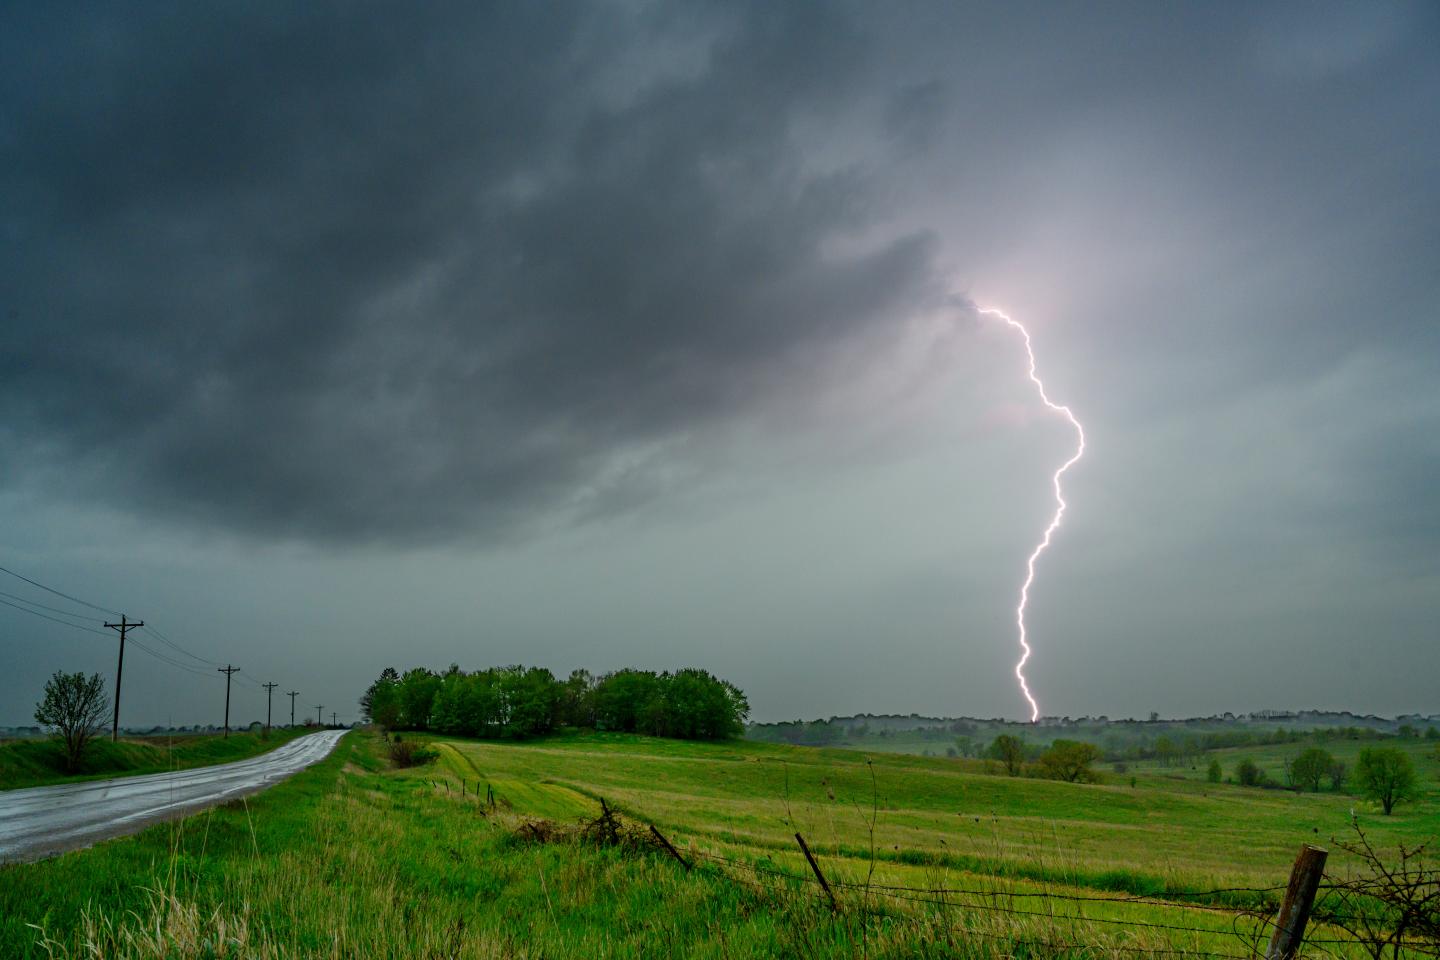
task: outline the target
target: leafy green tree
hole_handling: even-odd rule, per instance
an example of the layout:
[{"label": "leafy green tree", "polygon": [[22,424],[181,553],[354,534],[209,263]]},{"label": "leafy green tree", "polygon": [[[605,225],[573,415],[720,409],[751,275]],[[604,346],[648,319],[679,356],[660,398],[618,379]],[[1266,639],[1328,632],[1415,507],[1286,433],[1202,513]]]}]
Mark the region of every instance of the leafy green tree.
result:
[{"label": "leafy green tree", "polygon": [[359,701],[363,717],[385,729],[392,729],[398,724],[400,708],[398,693],[399,675],[393,667],[387,667],[382,672],[379,678],[368,688]]},{"label": "leafy green tree", "polygon": [[1290,764],[1290,777],[1292,785],[1298,790],[1319,791],[1322,781],[1327,775],[1335,760],[1329,752],[1319,747],[1311,747],[1301,752]]},{"label": "leafy green tree", "polygon": [[592,728],[596,726],[596,715],[593,691],[594,681],[589,672],[583,669],[575,669],[563,685],[561,708],[561,722],[569,726]]},{"label": "leafy green tree", "polygon": [[1260,786],[1264,780],[1264,775],[1260,768],[1252,759],[1247,758],[1240,761],[1236,768],[1236,779],[1242,786]]},{"label": "leafy green tree", "polygon": [[1388,816],[1398,802],[1415,799],[1419,784],[1414,766],[1409,756],[1397,748],[1372,747],[1362,749],[1354,769],[1353,780],[1365,796],[1380,803],[1384,814]]},{"label": "leafy green tree", "polygon": [[1094,775],[1090,768],[1091,764],[1100,757],[1100,750],[1094,745],[1087,742],[1058,739],[1040,756],[1039,762],[1047,776],[1068,782],[1091,779]]},{"label": "leafy green tree", "polygon": [[1207,780],[1211,783],[1220,783],[1223,775],[1223,771],[1219,760],[1212,758],[1207,769]]},{"label": "leafy green tree", "polygon": [[441,686],[441,678],[426,668],[416,668],[406,672],[400,680],[398,690],[400,710],[399,726],[411,730],[429,730],[434,700]]},{"label": "leafy green tree", "polygon": [[597,724],[601,729],[625,732],[637,732],[647,708],[659,693],[659,679],[653,672],[627,669],[607,674],[597,683],[595,691],[595,704]]},{"label": "leafy green tree", "polygon": [[104,720],[110,704],[104,693],[104,682],[98,673],[87,678],[83,673],[65,673],[58,670],[45,684],[43,698],[36,706],[33,716],[38,724],[55,728],[64,744],[67,771],[75,772],[89,742],[104,728]]},{"label": "leafy green tree", "polygon": [[1334,791],[1338,792],[1343,788],[1347,775],[1347,767],[1345,763],[1336,759],[1331,764],[1326,773],[1329,779],[1331,786]]},{"label": "leafy green tree", "polygon": [[1001,734],[994,739],[987,749],[986,754],[988,758],[1000,761],[1004,765],[1008,775],[1015,776],[1020,773],[1024,762],[1025,750],[1024,743],[1017,737],[1007,734]]}]

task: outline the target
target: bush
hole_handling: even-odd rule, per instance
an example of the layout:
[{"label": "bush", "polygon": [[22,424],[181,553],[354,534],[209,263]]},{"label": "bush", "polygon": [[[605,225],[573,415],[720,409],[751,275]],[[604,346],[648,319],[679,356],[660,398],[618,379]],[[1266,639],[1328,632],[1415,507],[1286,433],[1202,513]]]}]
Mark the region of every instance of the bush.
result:
[{"label": "bush", "polygon": [[438,750],[426,746],[411,740],[404,740],[398,735],[389,743],[389,754],[392,761],[398,767],[405,768],[423,765],[437,760],[439,756]]},{"label": "bush", "polygon": [[1219,759],[1212,759],[1207,769],[1207,778],[1208,782],[1217,784],[1221,782],[1223,773]]},{"label": "bush", "polygon": [[1263,784],[1265,779],[1263,772],[1253,760],[1247,758],[1241,761],[1236,768],[1236,779],[1242,786],[1259,786]]},{"label": "bush", "polygon": [[1057,739],[1042,755],[1039,762],[1045,776],[1069,782],[1093,779],[1093,774],[1089,767],[1100,755],[1099,749],[1092,744],[1086,742]]}]

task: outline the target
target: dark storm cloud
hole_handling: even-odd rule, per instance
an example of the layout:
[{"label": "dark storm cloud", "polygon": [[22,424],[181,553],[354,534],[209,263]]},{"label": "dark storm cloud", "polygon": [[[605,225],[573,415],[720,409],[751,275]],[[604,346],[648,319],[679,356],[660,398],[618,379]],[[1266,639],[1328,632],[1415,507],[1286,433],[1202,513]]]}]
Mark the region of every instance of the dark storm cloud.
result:
[{"label": "dark storm cloud", "polygon": [[[0,359],[0,437],[8,461],[81,494],[237,531],[315,539],[432,539],[504,529],[542,511],[631,502],[652,484],[645,455],[784,392],[803,388],[813,347],[877,335],[934,293],[929,238],[899,235],[840,256],[832,245],[869,225],[874,212],[865,171],[855,165],[807,166],[797,129],[825,123],[846,105],[867,62],[865,37],[836,10],[807,5],[635,8],[513,4],[414,9],[184,6],[68,11],[35,8],[3,41],[0,198],[5,347]],[[917,88],[898,101],[891,120],[910,138],[935,96]]]}]

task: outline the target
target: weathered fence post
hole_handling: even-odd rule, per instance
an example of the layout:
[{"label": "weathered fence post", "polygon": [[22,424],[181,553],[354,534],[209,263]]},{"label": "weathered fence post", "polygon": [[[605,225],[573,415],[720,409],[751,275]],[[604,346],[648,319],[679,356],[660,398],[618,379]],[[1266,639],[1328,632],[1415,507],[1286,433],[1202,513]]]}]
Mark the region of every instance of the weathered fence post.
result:
[{"label": "weathered fence post", "polygon": [[686,861],[678,852],[669,841],[658,829],[653,823],[649,825],[650,830],[657,840],[676,860],[680,862],[688,873],[691,869],[691,864]]},{"label": "weathered fence post", "polygon": [[1325,849],[1303,844],[1295,862],[1287,888],[1275,922],[1275,928],[1266,953],[1266,960],[1291,960],[1298,955],[1317,890],[1322,877],[1328,853]]},{"label": "weathered fence post", "polygon": [[821,870],[800,833],[796,832],[795,837],[811,868],[829,899],[832,911],[838,911],[838,904],[834,894]]}]

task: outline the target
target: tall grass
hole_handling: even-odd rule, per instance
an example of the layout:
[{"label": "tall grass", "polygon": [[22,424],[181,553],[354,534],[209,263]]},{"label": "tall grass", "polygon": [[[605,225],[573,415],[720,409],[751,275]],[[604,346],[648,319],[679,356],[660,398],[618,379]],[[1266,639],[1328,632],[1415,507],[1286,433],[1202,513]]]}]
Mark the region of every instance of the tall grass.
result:
[{"label": "tall grass", "polygon": [[[482,792],[437,789],[438,770],[393,771],[377,738],[351,733],[328,759],[258,797],[53,860],[0,869],[0,958],[274,958],[493,958],[682,956],[704,958],[798,957],[1121,958],[1175,950],[1198,956],[1246,952],[1222,918],[1180,913],[1188,925],[1213,926],[1218,932],[1206,935],[1100,923],[1102,916],[1158,921],[1177,916],[1143,904],[1039,905],[1016,894],[1034,885],[1004,874],[978,879],[937,858],[906,868],[918,886],[945,888],[986,883],[976,894],[898,899],[879,886],[839,886],[840,911],[832,912],[793,856],[780,850],[691,839],[678,841],[698,867],[688,872],[665,853],[632,843],[606,847],[578,829],[526,834],[527,813],[487,807]],[[1074,880],[1075,867],[1054,829],[1032,841],[1034,871]],[[819,856],[840,883],[865,883],[866,872],[841,870],[828,849]],[[841,820],[836,845],[869,847]],[[995,859],[1017,859],[997,832]],[[701,857],[708,852],[741,862],[728,865]],[[793,816],[807,830],[803,808]],[[782,814],[781,799],[766,800]]]}]

